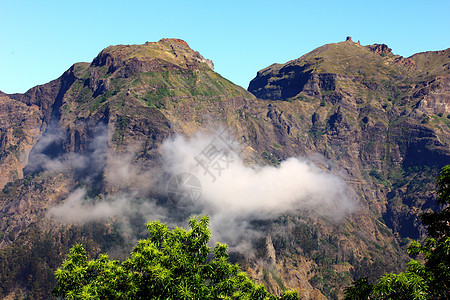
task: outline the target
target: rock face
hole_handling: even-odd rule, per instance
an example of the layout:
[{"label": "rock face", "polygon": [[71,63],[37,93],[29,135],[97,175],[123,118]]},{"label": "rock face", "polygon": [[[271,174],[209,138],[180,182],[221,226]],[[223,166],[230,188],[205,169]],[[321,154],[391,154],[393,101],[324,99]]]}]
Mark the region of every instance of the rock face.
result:
[{"label": "rock face", "polygon": [[[260,98],[273,100],[273,102],[288,101],[294,105],[308,107],[311,115],[310,122],[304,129],[314,135],[314,145],[310,148],[322,153],[327,157],[342,164],[355,181],[370,182],[369,178],[380,184],[381,199],[368,201],[370,206],[380,201],[385,204],[374,207],[401,238],[419,238],[423,232],[416,213],[432,205],[432,195],[415,195],[413,200],[401,192],[411,189],[420,179],[422,186],[431,183],[433,174],[450,161],[449,130],[450,95],[449,90],[449,50],[418,54],[406,59],[392,54],[391,49],[382,43],[363,47],[348,40],[342,43],[326,45],[283,65],[273,65],[258,72],[257,77],[249,84],[249,91]],[[434,169],[428,181],[411,170]]]},{"label": "rock face", "polygon": [[42,115],[39,110],[39,106],[33,105],[27,106],[27,105],[11,98],[4,94],[0,94],[0,185],[1,189],[7,183],[23,177],[23,170],[27,163],[28,154],[33,146],[36,142],[40,133],[41,121]]},{"label": "rock face", "polygon": [[373,45],[369,45],[365,47],[369,49],[369,50],[381,56],[392,55],[392,49],[387,46],[388,45],[382,44],[375,44]]},{"label": "rock face", "polygon": [[[126,193],[135,195],[137,199],[156,198],[162,205],[168,200],[143,188],[151,177],[146,169],[159,167],[162,142],[176,134],[190,136],[209,127],[227,127],[238,140],[246,143],[245,153],[247,164],[277,164],[291,157],[304,156],[323,169],[338,173],[352,186],[359,204],[353,213],[338,221],[305,210],[283,214],[270,220],[254,218],[249,224],[257,235],[251,242],[253,255],[235,253],[231,256],[242,265],[254,279],[267,285],[271,291],[279,293],[285,288],[296,288],[306,300],[341,297],[345,286],[358,276],[376,277],[386,272],[397,271],[406,260],[403,249],[409,238],[419,238],[424,234],[417,215],[433,204],[433,178],[443,165],[450,163],[449,50],[420,53],[407,59],[393,54],[386,45],[361,46],[350,39],[342,43],[325,45],[287,64],[274,64],[260,71],[246,91],[215,73],[212,63],[179,39],[164,39],[156,43],[112,46],[105,49],[90,63],[76,63],[57,80],[31,89],[26,94],[0,95],[0,184],[4,187],[0,195],[0,270],[1,296],[26,295],[31,298],[48,297],[54,280],[53,273],[73,243],[82,242],[93,257],[103,250],[118,258],[125,256],[133,243],[126,239],[132,230],[143,227],[148,220],[130,207],[119,206],[124,212],[134,212],[126,227],[119,227],[120,217],[99,221],[80,222],[82,215],[74,216],[70,225],[58,223],[48,216],[58,204],[74,205],[78,189],[82,186],[93,203],[114,202]],[[132,172],[140,174],[131,180],[126,176]],[[130,162],[125,168],[121,160]]]}]

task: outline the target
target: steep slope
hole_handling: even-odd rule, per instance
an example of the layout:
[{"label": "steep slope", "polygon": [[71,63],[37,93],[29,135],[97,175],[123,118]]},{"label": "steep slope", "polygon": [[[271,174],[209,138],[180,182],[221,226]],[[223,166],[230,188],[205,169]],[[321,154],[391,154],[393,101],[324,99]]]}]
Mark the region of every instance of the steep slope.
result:
[{"label": "steep slope", "polygon": [[[173,207],[164,192],[169,178],[159,170],[163,167],[166,141],[179,135],[193,138],[199,133],[226,128],[242,146],[246,166],[279,165],[293,156],[307,157],[326,172],[338,174],[348,182],[354,191],[357,209],[338,218],[331,213],[325,214],[314,208],[298,209],[294,207],[269,217],[257,211],[243,220],[249,232],[250,251],[235,251],[232,256],[256,279],[278,293],[286,287],[298,289],[305,299],[335,298],[342,295],[342,288],[356,276],[376,277],[387,271],[396,271],[406,259],[401,248],[407,242],[395,238],[420,236],[420,226],[411,226],[409,220],[417,221],[417,215],[434,196],[426,193],[438,168],[448,161],[448,105],[448,82],[447,61],[441,52],[436,59],[425,53],[408,59],[393,55],[383,44],[366,47],[350,42],[327,45],[285,65],[274,65],[259,72],[247,92],[214,72],[212,63],[193,50],[183,40],[163,39],[155,44],[109,46],[90,63],[77,63],[56,80],[22,94],[2,95],[8,105],[21,107],[26,125],[3,113],[0,120],[10,144],[0,149],[19,144],[14,137],[14,126],[23,128],[27,143],[17,148],[21,161],[15,164],[16,176],[0,176],[7,185],[0,194],[0,212],[1,224],[0,279],[2,296],[47,298],[54,279],[52,273],[73,243],[83,241],[92,257],[104,250],[118,258],[125,256],[136,239],[143,235],[144,223],[157,217],[177,225],[182,224],[189,213],[203,212]],[[1,168],[7,168],[12,154],[3,151]],[[282,191],[272,201],[282,204]],[[240,221],[238,217],[223,225],[234,229],[231,223]],[[58,211],[59,204],[69,209]]]},{"label": "steep slope", "polygon": [[11,98],[4,94],[0,94],[0,184],[0,188],[3,188],[6,183],[22,177],[22,173],[23,169],[27,163],[27,156],[21,153],[28,153],[36,142],[40,132],[41,117],[37,106],[28,106]]}]

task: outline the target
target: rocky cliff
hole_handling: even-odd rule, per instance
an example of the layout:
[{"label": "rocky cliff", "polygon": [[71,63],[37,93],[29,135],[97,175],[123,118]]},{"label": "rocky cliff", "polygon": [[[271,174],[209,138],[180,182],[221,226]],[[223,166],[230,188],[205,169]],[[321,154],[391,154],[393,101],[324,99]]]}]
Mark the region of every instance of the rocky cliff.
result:
[{"label": "rocky cliff", "polygon": [[[322,170],[344,179],[353,191],[354,209],[337,218],[314,207],[286,210],[269,218],[256,214],[244,221],[252,234],[248,241],[252,251],[233,248],[232,258],[239,263],[256,279],[277,293],[286,288],[296,288],[305,299],[341,298],[344,286],[359,276],[376,277],[385,272],[398,270],[406,260],[402,250],[411,238],[421,238],[423,231],[417,216],[433,202],[433,178],[443,165],[450,163],[449,50],[422,53],[406,58],[394,55],[386,45],[362,46],[351,41],[326,45],[285,64],[275,64],[258,72],[247,92],[214,72],[212,63],[193,50],[183,40],[163,39],[155,44],[109,46],[90,63],[76,63],[56,81],[30,89],[26,94],[0,95],[0,182],[4,187],[0,195],[1,238],[0,265],[1,296],[41,298],[48,296],[54,279],[52,273],[74,242],[84,242],[92,257],[104,250],[118,258],[125,256],[135,238],[143,237],[143,224],[152,216],[182,223],[187,216],[173,208],[155,187],[169,179],[160,174],[165,141],[179,135],[193,138],[200,132],[207,132],[215,128],[227,128],[237,142],[241,143],[246,166],[278,165],[293,157],[306,157]],[[86,214],[71,215],[70,211],[82,211]],[[60,206],[70,208],[61,215]]]},{"label": "rocky cliff", "polygon": [[278,104],[288,101],[293,106],[309,107],[309,111],[304,117],[307,124],[303,129],[312,136],[315,145],[310,147],[343,166],[356,182],[379,184],[376,199],[369,197],[368,204],[378,211],[396,234],[403,238],[418,238],[423,232],[417,217],[419,211],[432,205],[433,195],[413,195],[412,191],[432,183],[432,178],[442,166],[449,163],[449,103],[449,50],[416,54],[407,59],[393,54],[388,46],[377,44],[364,47],[349,40],[341,43],[325,45],[297,59],[282,65],[273,65],[260,71],[249,86],[249,91],[260,98],[269,99]]},{"label": "rocky cliff", "polygon": [[37,105],[29,106],[19,101],[13,99],[4,94],[0,94],[0,172],[0,187],[3,188],[6,183],[10,182],[23,177],[23,169],[27,163],[27,156],[33,146],[36,142],[40,133],[41,115]]}]

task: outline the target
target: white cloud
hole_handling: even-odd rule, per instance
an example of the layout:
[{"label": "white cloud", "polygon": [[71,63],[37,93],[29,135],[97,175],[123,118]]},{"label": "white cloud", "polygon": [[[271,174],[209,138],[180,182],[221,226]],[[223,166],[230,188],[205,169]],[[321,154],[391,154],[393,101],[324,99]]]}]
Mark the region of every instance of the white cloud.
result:
[{"label": "white cloud", "polygon": [[[320,169],[304,159],[297,157],[287,159],[278,166],[247,166],[239,155],[239,144],[235,141],[229,140],[225,143],[218,139],[218,134],[198,134],[188,139],[179,135],[166,140],[160,148],[161,158],[159,167],[148,168],[134,161],[136,149],[130,148],[128,154],[118,156],[104,151],[104,133],[95,139],[99,141],[88,156],[77,158],[84,166],[83,159],[98,166],[102,166],[105,156],[107,160],[104,179],[107,185],[114,188],[116,195],[111,195],[100,201],[86,200],[86,192],[80,189],[76,190],[60,205],[49,210],[49,215],[62,221],[77,224],[92,221],[99,221],[111,218],[119,220],[127,228],[128,218],[137,213],[142,214],[147,221],[158,220],[174,225],[180,225],[180,216],[187,217],[189,213],[206,214],[210,216],[213,239],[231,244],[236,249],[245,248],[251,238],[258,234],[249,224],[254,220],[274,218],[281,214],[306,210],[335,220],[343,217],[354,209],[355,205],[349,188],[341,178]],[[154,200],[142,201],[132,206],[134,199],[146,197],[151,194],[161,198],[166,197],[167,179],[181,173],[191,173],[200,180],[202,191],[201,196],[191,210],[184,207],[170,209]],[[197,162],[208,157],[218,158],[222,154],[226,155],[219,161],[222,168],[219,173],[217,164],[210,167],[207,172]],[[67,164],[73,168],[78,168],[72,164]]]}]

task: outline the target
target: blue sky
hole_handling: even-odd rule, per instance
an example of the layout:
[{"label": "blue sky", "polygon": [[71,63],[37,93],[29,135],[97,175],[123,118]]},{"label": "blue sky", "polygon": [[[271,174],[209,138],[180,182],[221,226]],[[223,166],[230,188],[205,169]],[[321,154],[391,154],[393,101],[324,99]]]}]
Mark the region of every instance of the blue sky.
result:
[{"label": "blue sky", "polygon": [[408,56],[418,52],[450,48],[450,1],[333,1],[185,1],[136,1],[92,1],[40,1],[0,0],[0,90],[8,93],[23,92],[36,85],[45,83],[58,77],[74,63],[82,61],[89,62],[106,46],[120,44],[138,44],[171,37],[185,39],[193,49],[198,51],[205,57],[213,60],[217,72],[245,89],[257,71],[273,63],[282,63],[296,58],[324,44],[342,41],[349,35],[355,41],[360,40],[362,44],[385,43],[397,54]]}]

